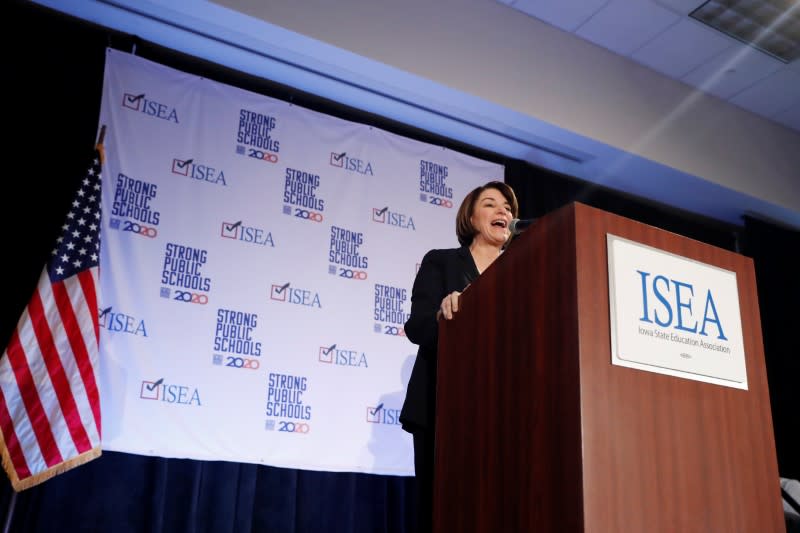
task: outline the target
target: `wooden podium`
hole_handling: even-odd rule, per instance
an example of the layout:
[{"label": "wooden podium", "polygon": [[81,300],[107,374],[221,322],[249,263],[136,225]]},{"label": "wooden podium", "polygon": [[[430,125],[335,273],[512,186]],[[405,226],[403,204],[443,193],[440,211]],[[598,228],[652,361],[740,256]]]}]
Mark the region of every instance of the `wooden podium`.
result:
[{"label": "wooden podium", "polygon": [[[456,318],[440,323],[435,461],[434,531],[441,532],[633,532],[785,532],[753,263],[746,257],[575,202],[546,216],[514,240],[506,251],[463,294]],[[611,364],[607,233],[736,273],[738,286],[748,388],[744,390]]]}]

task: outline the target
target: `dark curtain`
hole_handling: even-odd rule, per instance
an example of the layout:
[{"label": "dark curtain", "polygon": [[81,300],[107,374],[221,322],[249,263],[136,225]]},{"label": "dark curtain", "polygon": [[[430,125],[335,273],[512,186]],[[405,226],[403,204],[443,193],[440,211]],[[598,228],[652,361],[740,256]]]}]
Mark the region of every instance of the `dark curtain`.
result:
[{"label": "dark curtain", "polygon": [[[106,451],[101,457],[18,494],[10,532],[38,532],[169,533],[182,532],[201,533],[282,532],[310,533],[329,532],[357,532],[366,533],[411,531],[409,521],[413,516],[411,478],[302,471],[239,463],[156,458]],[[11,493],[9,487],[3,491],[3,510],[7,509]]]},{"label": "dark curtain", "polygon": [[[5,25],[3,55],[5,90],[4,123],[5,153],[4,186],[5,208],[0,213],[4,222],[6,287],[0,320],[0,342],[4,348],[32,292],[86,164],[97,130],[106,46],[129,51],[165,65],[356,122],[369,124],[398,134],[457,150],[506,165],[506,179],[519,195],[522,219],[536,217],[575,200],[730,250],[738,249],[741,229],[662,206],[516,161],[350,108],[296,90],[215,65],[19,0],[8,0],[0,7]],[[100,458],[15,495],[5,475],[0,483],[0,516],[11,532],[42,533],[73,531],[93,532],[315,532],[411,532],[415,513],[414,478],[344,473],[313,472],[239,463],[157,458],[105,451]],[[767,328],[768,308],[782,304],[778,295],[775,301],[761,301],[765,332],[789,328]],[[777,390],[770,372],[773,409],[793,392]],[[779,341],[767,358],[791,357],[789,342],[783,352]],[[787,417],[775,417],[776,435],[792,426]],[[783,440],[778,453],[789,453],[792,442]],[[778,290],[786,282],[772,279]],[[10,28],[25,29],[12,35]]]},{"label": "dark curtain", "polygon": [[798,339],[797,321],[800,302],[800,230],[787,228],[769,221],[746,216],[743,243],[743,253],[753,258],[758,290],[767,373],[780,476],[800,480],[800,401],[800,343]]}]

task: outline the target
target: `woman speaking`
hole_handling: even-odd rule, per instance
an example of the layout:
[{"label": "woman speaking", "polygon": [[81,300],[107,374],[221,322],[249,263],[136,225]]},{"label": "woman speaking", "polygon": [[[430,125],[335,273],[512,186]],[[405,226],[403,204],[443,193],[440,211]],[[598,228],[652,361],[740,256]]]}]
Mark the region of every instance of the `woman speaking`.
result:
[{"label": "woman speaking", "polygon": [[492,181],[471,191],[462,202],[456,215],[456,235],[461,246],[457,248],[431,250],[424,256],[413,284],[410,315],[404,326],[407,339],[419,346],[400,417],[402,428],[413,435],[415,471],[418,492],[417,533],[429,532],[432,527],[433,476],[438,319],[451,320],[459,308],[459,297],[462,291],[484,271],[503,251],[511,236],[509,225],[518,214],[518,203],[513,189],[503,182]]}]

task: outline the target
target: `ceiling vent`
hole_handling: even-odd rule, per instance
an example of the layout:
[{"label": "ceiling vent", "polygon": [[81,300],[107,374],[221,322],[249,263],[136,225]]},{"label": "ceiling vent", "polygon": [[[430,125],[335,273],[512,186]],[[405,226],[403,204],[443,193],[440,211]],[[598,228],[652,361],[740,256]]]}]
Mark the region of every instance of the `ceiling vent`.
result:
[{"label": "ceiling vent", "polygon": [[800,56],[800,2],[789,0],[708,0],[690,13],[691,17],[755,48],[785,63],[789,63]]}]

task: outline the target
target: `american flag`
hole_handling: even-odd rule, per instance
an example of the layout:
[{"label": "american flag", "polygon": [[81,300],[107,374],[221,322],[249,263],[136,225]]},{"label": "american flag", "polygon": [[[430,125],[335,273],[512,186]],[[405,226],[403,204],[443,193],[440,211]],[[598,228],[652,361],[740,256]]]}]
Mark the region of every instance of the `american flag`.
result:
[{"label": "american flag", "polygon": [[99,341],[98,302],[101,211],[101,169],[103,153],[102,141],[96,147],[93,161],[76,194],[51,257],[43,269],[38,284],[21,317],[0,360],[0,418],[2,462],[15,490],[20,491],[100,456],[101,417],[98,384],[98,347]]}]

